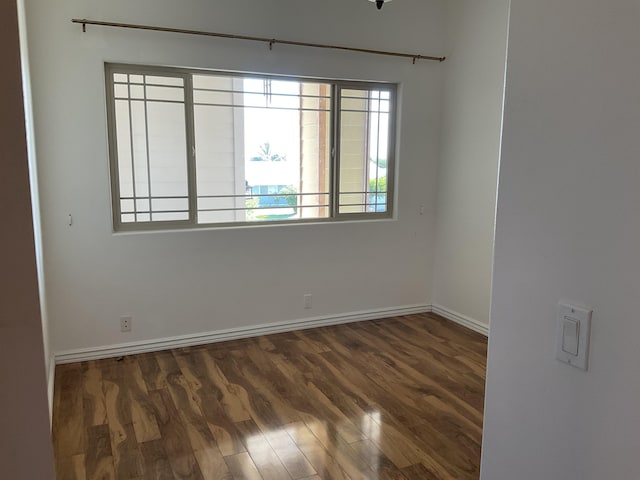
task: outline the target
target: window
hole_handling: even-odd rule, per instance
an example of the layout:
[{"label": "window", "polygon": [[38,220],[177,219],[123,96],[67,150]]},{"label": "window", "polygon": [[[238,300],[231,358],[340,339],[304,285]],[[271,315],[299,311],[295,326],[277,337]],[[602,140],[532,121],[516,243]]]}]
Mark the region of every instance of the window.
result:
[{"label": "window", "polygon": [[106,64],[106,72],[114,230],[129,230],[284,222],[324,221],[389,217],[392,213],[393,179],[395,85],[389,84],[294,78],[154,67]]}]

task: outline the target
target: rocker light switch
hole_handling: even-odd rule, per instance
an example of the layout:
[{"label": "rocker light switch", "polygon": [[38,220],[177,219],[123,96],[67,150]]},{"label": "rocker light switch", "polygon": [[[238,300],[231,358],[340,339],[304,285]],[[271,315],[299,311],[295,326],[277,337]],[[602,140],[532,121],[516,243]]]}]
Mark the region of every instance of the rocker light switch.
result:
[{"label": "rocker light switch", "polygon": [[574,356],[578,356],[579,321],[578,321],[568,317],[564,317],[562,323],[563,321],[562,344],[562,350],[566,353]]},{"label": "rocker light switch", "polygon": [[558,323],[556,357],[558,360],[580,369],[587,370],[588,366],[589,340],[592,311],[583,307],[560,303],[558,307],[557,317]]}]

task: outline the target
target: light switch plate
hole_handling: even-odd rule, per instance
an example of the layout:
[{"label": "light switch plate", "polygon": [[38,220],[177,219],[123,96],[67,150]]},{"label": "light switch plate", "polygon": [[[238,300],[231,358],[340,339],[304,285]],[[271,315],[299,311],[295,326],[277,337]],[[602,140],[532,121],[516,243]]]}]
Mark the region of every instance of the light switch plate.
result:
[{"label": "light switch plate", "polygon": [[[558,306],[557,322],[558,326],[557,333],[557,341],[556,358],[560,361],[583,370],[588,370],[588,364],[591,320],[593,311],[583,307],[561,303]],[[576,352],[575,356],[572,352]]]}]

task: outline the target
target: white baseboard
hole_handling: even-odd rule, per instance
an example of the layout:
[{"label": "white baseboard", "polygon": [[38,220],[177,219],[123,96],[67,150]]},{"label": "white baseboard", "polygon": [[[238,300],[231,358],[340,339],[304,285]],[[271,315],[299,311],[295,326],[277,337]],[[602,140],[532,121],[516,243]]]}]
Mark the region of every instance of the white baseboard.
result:
[{"label": "white baseboard", "polygon": [[55,374],[55,367],[56,365],[55,356],[52,354],[49,360],[48,373],[47,377],[48,389],[48,400],[49,408],[50,426],[52,429],[53,405],[54,396]]},{"label": "white baseboard", "polygon": [[489,336],[489,326],[477,320],[465,315],[456,312],[440,305],[432,305],[431,309],[433,313],[435,313],[445,318],[468,328],[485,336]]},{"label": "white baseboard", "polygon": [[[199,345],[275,333],[279,333],[325,326],[413,314],[430,312],[432,308],[427,304],[420,304],[393,308],[369,310],[336,315],[332,315],[245,327],[236,328],[156,339],[89,348],[62,351],[55,354],[55,364],[61,364],[129,355],[175,348]],[[50,385],[52,393],[54,384]]]}]

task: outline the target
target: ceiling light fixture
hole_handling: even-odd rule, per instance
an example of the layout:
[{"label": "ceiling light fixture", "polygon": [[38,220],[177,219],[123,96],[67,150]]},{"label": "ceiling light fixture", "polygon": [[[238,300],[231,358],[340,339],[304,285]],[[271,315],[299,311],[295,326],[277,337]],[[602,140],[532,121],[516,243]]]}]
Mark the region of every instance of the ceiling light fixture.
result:
[{"label": "ceiling light fixture", "polygon": [[378,10],[382,9],[382,8],[384,4],[389,2],[392,0],[368,0],[371,2],[375,3]]}]

